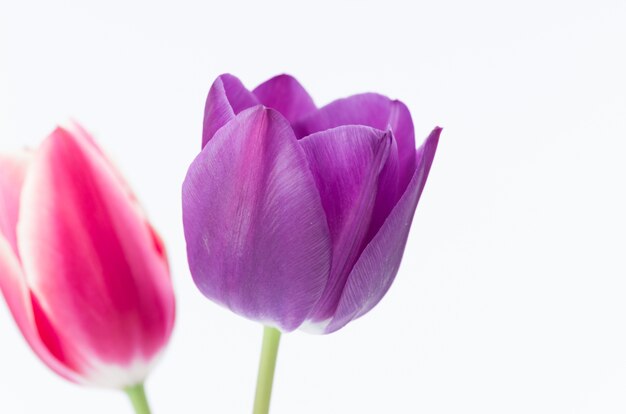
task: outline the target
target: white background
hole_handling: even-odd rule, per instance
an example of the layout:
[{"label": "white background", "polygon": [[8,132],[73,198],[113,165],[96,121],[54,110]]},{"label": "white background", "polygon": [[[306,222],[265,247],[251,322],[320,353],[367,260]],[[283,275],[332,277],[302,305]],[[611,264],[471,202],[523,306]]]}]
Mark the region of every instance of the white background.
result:
[{"label": "white background", "polygon": [[[178,322],[170,347],[147,384],[155,413],[250,413],[262,328],[209,302],[195,289],[187,269],[181,221],[180,186],[187,168],[200,146],[204,98],[213,79],[222,72],[235,73],[250,87],[284,71],[298,77],[319,105],[356,92],[376,91],[405,101],[413,113],[417,136],[423,139],[436,124],[444,127],[441,143],[416,218],[399,275],[388,295],[371,313],[331,336],[313,336],[298,332],[282,337],[272,413],[621,413],[626,412],[626,1],[414,1],[253,2],[63,1],[0,1],[0,143],[4,148],[38,144],[56,124],[73,117],[93,132],[129,179],[168,245],[178,302]],[[122,393],[77,387],[53,375],[28,349],[4,306],[0,306],[0,413],[131,413]]]}]

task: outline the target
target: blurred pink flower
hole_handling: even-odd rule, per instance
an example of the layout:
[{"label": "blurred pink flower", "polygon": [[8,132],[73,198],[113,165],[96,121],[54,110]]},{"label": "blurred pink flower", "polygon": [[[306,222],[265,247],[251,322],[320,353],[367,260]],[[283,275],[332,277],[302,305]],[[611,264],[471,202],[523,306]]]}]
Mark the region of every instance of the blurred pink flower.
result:
[{"label": "blurred pink flower", "polygon": [[169,339],[175,319],[175,301],[163,244],[145,217],[128,187],[88,134],[76,124],[68,128],[57,128],[42,144],[38,150],[9,155],[0,153],[0,287],[19,328],[34,351],[56,373],[73,382],[115,388],[124,388],[143,382],[151,366]]}]

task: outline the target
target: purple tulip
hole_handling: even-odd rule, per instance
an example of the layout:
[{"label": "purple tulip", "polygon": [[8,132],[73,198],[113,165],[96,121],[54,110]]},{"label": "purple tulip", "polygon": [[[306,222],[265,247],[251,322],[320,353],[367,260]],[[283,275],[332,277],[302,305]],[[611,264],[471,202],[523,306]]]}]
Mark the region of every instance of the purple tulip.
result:
[{"label": "purple tulip", "polygon": [[204,295],[243,316],[286,331],[298,328],[321,333],[332,333],[371,310],[388,290],[399,268],[414,213],[432,163],[441,129],[435,128],[420,148],[415,149],[413,122],[407,107],[401,102],[373,93],[361,94],[338,100],[318,109],[309,95],[293,77],[281,75],[266,81],[251,92],[234,76],[226,74],[217,78],[209,91],[205,111],[202,150],[191,165],[183,185],[183,217],[189,264],[195,282]]}]

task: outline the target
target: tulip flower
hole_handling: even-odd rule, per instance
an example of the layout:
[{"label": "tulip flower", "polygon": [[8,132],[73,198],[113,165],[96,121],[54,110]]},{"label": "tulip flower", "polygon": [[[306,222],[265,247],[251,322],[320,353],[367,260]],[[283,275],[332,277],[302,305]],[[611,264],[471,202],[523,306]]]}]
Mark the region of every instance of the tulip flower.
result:
[{"label": "tulip flower", "polygon": [[255,413],[267,413],[273,372],[280,333],[299,329],[330,334],[371,310],[387,292],[399,268],[414,213],[432,163],[441,129],[436,127],[419,148],[415,149],[414,130],[410,114],[404,103],[371,93],[352,96],[318,108],[305,90],[293,77],[282,75],[272,78],[250,92],[235,76],[222,75],[212,84],[206,103],[201,152],[191,164],[183,185],[183,219],[189,265],[195,283],[204,295],[238,314],[266,325]]},{"label": "tulip flower", "polygon": [[149,413],[142,383],[169,339],[174,324],[175,302],[164,247],[159,237],[148,222],[128,186],[87,133],[77,125],[66,128],[57,128],[42,144],[38,150],[11,154],[0,154],[0,287],[17,324],[26,340],[40,359],[59,375],[74,383],[126,390],[138,412]]}]

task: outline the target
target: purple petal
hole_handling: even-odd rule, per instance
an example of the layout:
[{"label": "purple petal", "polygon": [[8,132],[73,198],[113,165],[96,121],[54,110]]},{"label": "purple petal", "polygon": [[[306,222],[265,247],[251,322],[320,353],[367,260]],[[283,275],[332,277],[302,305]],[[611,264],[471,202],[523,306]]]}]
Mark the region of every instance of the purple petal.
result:
[{"label": "purple petal", "polygon": [[378,184],[376,199],[368,232],[363,248],[375,236],[395,206],[402,194],[398,188],[399,176],[399,163],[397,143],[393,134],[389,132],[393,137],[391,144],[388,158],[381,172]]},{"label": "purple petal", "polygon": [[214,136],[215,132],[232,119],[240,112],[259,103],[255,95],[248,91],[238,78],[229,74],[222,74],[214,82],[207,97],[205,108],[202,147]]},{"label": "purple petal", "polygon": [[400,180],[400,193],[403,193],[415,170],[415,144],[413,123],[408,108],[402,102],[390,99],[382,95],[371,93],[366,93],[352,96],[344,99],[337,100],[325,106],[294,124],[294,130],[298,138],[317,132],[343,125],[364,125],[383,130],[392,129],[398,145]]},{"label": "purple petal", "polygon": [[277,110],[292,123],[317,109],[312,99],[303,87],[296,79],[289,75],[283,74],[272,78],[258,86],[253,92],[262,104],[266,106]]},{"label": "purple petal", "polygon": [[330,277],[321,299],[309,317],[314,322],[328,319],[333,315],[349,272],[362,250],[367,235],[375,204],[381,173],[388,158],[393,140],[391,133],[363,126],[343,126],[310,135],[300,141],[306,155],[322,200],[333,244],[333,257]]},{"label": "purple petal", "polygon": [[441,129],[437,127],[430,135],[422,147],[417,150],[417,167],[406,191],[377,234],[364,250],[351,272],[342,294],[335,315],[326,329],[326,333],[336,331],[352,320],[362,316],[370,310],[380,301],[391,285],[399,268],[411,224],[417,204],[426,182],[436,149]]},{"label": "purple petal", "polygon": [[242,112],[216,133],[190,167],[183,186],[183,218],[189,263],[194,280],[201,291],[209,298],[248,318],[277,326],[286,331],[294,330],[303,322],[322,293],[328,277],[331,257],[331,244],[323,208],[303,151],[297,141],[287,120],[276,111],[258,106]]}]

